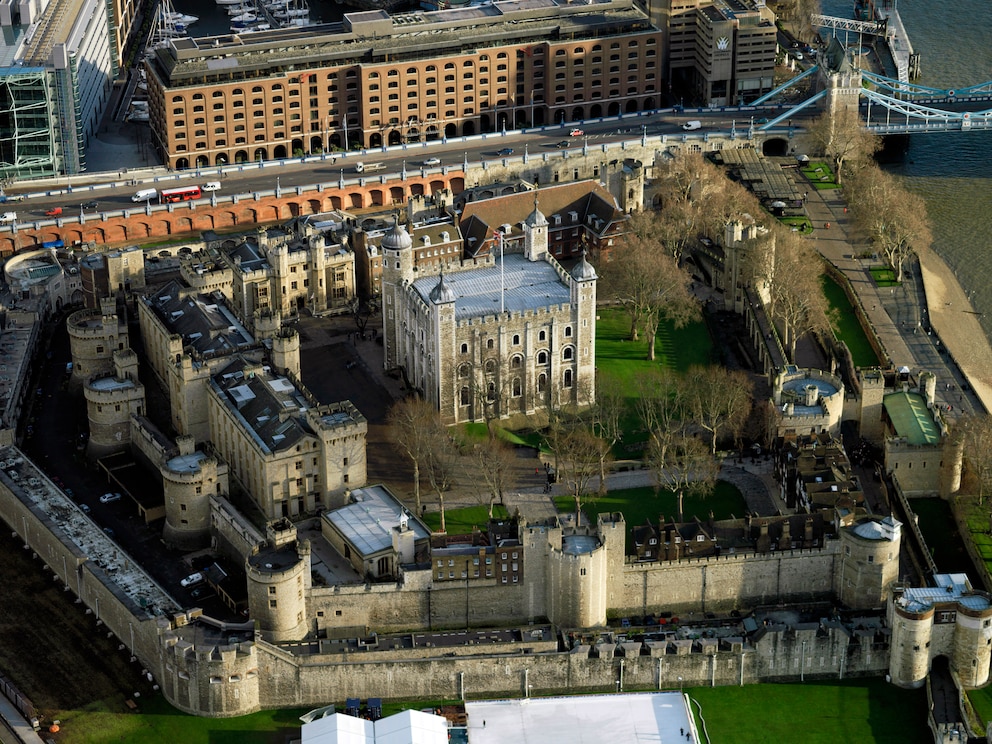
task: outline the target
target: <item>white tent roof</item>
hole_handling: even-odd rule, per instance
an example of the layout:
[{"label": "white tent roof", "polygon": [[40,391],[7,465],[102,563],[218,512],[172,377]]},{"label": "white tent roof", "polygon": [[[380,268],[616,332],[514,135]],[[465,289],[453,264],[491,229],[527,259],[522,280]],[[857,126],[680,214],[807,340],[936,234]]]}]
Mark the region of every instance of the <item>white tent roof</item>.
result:
[{"label": "white tent roof", "polygon": [[442,717],[413,710],[406,710],[389,717],[373,722],[340,713],[336,713],[303,725],[301,735],[302,744],[448,744],[447,720]]},{"label": "white tent roof", "polygon": [[302,726],[302,744],[368,744],[375,741],[374,724],[370,721],[339,713],[335,713]]},{"label": "white tent roof", "polygon": [[447,720],[443,717],[414,710],[406,710],[375,722],[375,744],[448,744]]}]

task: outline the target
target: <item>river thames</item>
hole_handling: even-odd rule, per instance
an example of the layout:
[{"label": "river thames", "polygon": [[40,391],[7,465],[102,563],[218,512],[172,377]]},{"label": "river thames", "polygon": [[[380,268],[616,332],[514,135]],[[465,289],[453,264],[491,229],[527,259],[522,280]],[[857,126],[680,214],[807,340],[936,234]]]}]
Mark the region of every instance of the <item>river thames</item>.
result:
[{"label": "river thames", "polygon": [[[954,271],[965,290],[970,293],[976,310],[982,313],[982,324],[987,335],[992,337],[992,177],[989,167],[989,153],[992,149],[992,131],[911,135],[904,161],[885,165],[888,170],[903,177],[907,186],[926,200],[928,215],[934,231],[934,248]],[[992,45],[988,40],[992,30],[992,20],[988,0],[900,0],[897,6],[915,51],[921,54],[921,84],[941,88],[961,88],[992,80]],[[851,18],[853,3],[826,0],[823,4],[824,14]]]}]

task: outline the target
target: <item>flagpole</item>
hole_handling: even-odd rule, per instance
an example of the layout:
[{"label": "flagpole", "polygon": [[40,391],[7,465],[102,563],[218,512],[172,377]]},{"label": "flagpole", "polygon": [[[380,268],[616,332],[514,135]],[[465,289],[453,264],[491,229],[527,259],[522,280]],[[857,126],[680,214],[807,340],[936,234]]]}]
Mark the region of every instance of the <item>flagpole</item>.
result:
[{"label": "flagpole", "polygon": [[500,292],[501,314],[504,314],[504,299],[505,289],[503,261],[503,234],[500,230],[499,234],[500,260]]}]

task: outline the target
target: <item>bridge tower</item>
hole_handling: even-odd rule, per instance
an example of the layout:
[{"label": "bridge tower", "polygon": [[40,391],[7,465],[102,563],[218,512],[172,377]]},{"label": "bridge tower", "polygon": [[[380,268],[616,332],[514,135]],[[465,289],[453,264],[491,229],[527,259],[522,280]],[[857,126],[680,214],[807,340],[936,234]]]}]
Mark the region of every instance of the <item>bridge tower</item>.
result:
[{"label": "bridge tower", "polygon": [[857,111],[862,84],[861,71],[852,64],[847,48],[834,36],[821,58],[820,70],[823,76],[827,93],[826,100],[827,110],[831,116],[835,116],[842,107]]}]

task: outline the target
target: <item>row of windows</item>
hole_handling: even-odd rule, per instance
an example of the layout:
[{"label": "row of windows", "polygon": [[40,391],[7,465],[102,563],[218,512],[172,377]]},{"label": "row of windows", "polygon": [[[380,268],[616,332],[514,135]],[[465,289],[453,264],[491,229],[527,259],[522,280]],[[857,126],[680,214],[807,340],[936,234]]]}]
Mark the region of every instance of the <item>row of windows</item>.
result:
[{"label": "row of windows", "polygon": [[[521,343],[521,336],[518,334],[513,334],[511,338],[511,346],[519,346]],[[572,337],[573,333],[572,325],[564,327],[564,337],[568,338]],[[542,342],[547,340],[547,330],[540,330],[538,334],[538,341]],[[489,350],[493,350],[495,346],[495,342],[493,338],[488,338],[485,346]],[[460,347],[460,354],[468,354],[468,343],[462,343]]]},{"label": "row of windows", "polygon": [[[347,79],[357,79],[357,68],[351,68],[346,70],[321,73],[316,71],[293,78],[289,81],[289,95],[299,95],[299,91],[295,87],[307,82],[313,83],[320,77],[329,82],[334,81],[343,75]],[[594,57],[587,61],[583,55],[604,51],[602,44],[594,44],[588,50],[580,46],[572,48],[571,53],[576,56],[573,64],[583,64],[588,61],[594,64],[601,61],[602,57]],[[636,49],[642,44],[647,47],[656,46],[656,40],[653,36],[642,39],[632,39],[627,42],[628,49]],[[437,73],[438,67],[432,64],[421,69],[414,67],[405,68],[406,75],[418,75],[422,73]],[[544,49],[541,45],[535,48],[519,49],[516,53],[517,57],[543,55]],[[464,60],[460,66],[464,68],[473,68],[478,72],[488,72],[488,66],[480,64],[477,68],[475,60]],[[242,87],[230,90],[229,95],[234,97],[247,95]],[[285,87],[280,83],[274,83],[268,86],[268,91],[281,91]],[[251,94],[265,93],[267,88],[257,85],[250,89]],[[452,61],[443,65],[443,70],[454,70],[459,66]],[[385,72],[386,77],[397,77],[400,73],[398,69],[391,69]],[[569,53],[567,49],[560,48],[555,51],[555,57],[562,57]],[[224,91],[218,90],[211,94],[211,98],[221,98],[228,94]],[[509,55],[505,52],[500,52],[494,57],[498,60],[509,60]],[[194,93],[191,98],[195,101],[205,100],[206,96],[202,93]],[[623,45],[619,42],[613,42],[609,46],[610,50],[619,50]],[[368,74],[368,79],[380,79],[380,72],[374,71]],[[173,103],[184,103],[184,96],[177,95],[172,98]],[[483,63],[490,61],[489,55],[479,55],[478,62]],[[655,49],[645,49],[645,56],[655,56]],[[497,70],[507,70],[507,64],[497,65]],[[629,59],[636,57],[637,51],[628,52]],[[619,55],[613,54],[610,59],[618,59]],[[474,72],[466,73],[470,77]]]},{"label": "row of windows", "polygon": [[[472,389],[464,384],[459,390],[459,401],[461,406],[472,405]],[[518,377],[511,379],[510,390],[510,397],[515,398],[522,397],[522,380]],[[495,381],[486,383],[485,392],[485,399],[492,402],[498,398]],[[570,369],[565,369],[562,379],[563,388],[570,389],[574,386],[574,372]],[[541,394],[547,391],[547,376],[544,372],[537,377],[537,392]]]},{"label": "row of windows", "polygon": [[[484,365],[485,374],[495,374],[498,368],[497,360],[492,359],[487,359]],[[545,350],[541,350],[536,354],[537,365],[547,365],[551,355]],[[569,346],[562,349],[562,359],[565,361],[572,361],[575,357],[575,347]],[[520,355],[515,355],[510,358],[510,369],[521,369],[523,366],[523,357]],[[459,377],[465,378],[470,376],[472,368],[470,364],[463,364],[459,366]]]}]

